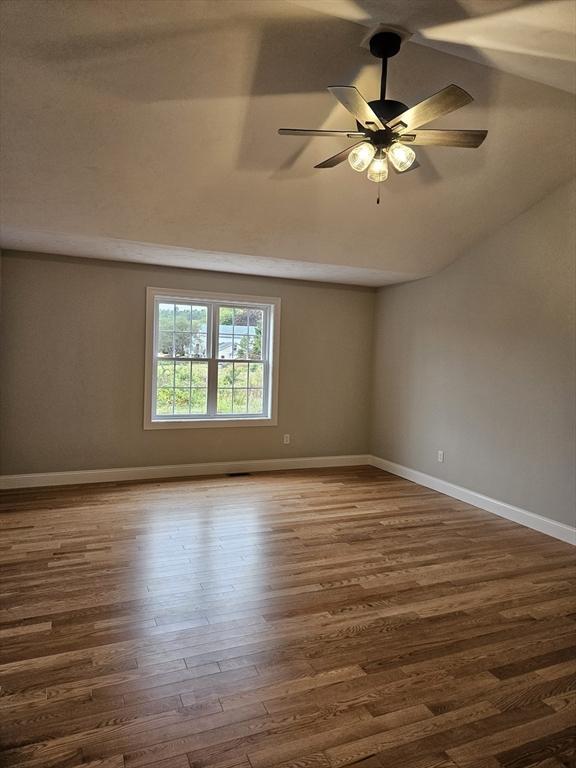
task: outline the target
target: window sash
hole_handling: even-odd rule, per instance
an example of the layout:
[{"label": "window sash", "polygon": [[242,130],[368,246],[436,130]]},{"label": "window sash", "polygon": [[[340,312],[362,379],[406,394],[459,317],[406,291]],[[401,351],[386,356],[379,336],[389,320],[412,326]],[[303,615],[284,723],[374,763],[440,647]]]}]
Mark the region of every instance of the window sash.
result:
[{"label": "window sash", "polygon": [[[274,313],[275,305],[255,302],[239,301],[231,297],[225,300],[205,300],[172,296],[168,294],[154,296],[153,327],[151,397],[151,418],[153,422],[196,421],[259,420],[271,418],[272,373],[271,369]],[[197,414],[157,414],[157,370],[159,361],[202,363],[208,364],[207,385],[207,408],[205,413]],[[176,357],[158,356],[158,347],[160,330],[159,309],[161,303],[169,303],[207,308],[207,357],[180,356]],[[217,413],[218,379],[218,365],[224,363],[260,363],[263,369],[262,376],[262,410],[257,413]],[[256,309],[263,312],[262,323],[261,356],[259,360],[247,358],[218,358],[220,330],[219,313],[221,307],[249,309]]]}]

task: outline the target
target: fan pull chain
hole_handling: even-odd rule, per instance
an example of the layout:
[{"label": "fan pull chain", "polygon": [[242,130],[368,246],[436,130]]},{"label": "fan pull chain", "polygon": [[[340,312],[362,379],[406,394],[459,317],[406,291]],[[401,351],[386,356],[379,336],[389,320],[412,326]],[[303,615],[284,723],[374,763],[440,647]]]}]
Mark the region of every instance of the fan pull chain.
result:
[{"label": "fan pull chain", "polygon": [[380,204],[380,200],[381,184],[383,182],[379,181],[378,183],[377,202],[378,206]]}]

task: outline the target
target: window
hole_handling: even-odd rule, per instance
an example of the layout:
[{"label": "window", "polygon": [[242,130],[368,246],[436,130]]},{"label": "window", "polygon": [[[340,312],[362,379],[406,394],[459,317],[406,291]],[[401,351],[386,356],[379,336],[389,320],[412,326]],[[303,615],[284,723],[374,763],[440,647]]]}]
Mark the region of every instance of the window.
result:
[{"label": "window", "polygon": [[275,425],[280,299],[179,291],[149,288],[147,306],[147,343],[145,411],[144,425],[146,429],[204,426]]}]

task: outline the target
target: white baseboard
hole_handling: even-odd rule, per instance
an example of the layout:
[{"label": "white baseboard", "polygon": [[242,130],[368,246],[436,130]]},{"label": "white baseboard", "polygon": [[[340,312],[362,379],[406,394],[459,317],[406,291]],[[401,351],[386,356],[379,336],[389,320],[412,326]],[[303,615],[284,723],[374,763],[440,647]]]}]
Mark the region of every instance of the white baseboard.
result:
[{"label": "white baseboard", "polygon": [[306,457],[186,464],[70,471],[11,475],[0,475],[0,490],[51,486],[130,481],[236,473],[313,468],[370,465],[373,457],[366,455],[341,455],[337,456]]},{"label": "white baseboard", "polygon": [[529,511],[492,498],[441,479],[372,455],[369,462],[374,466],[391,473],[475,506],[482,509],[568,543],[576,544],[576,528],[550,519]]},{"label": "white baseboard", "polygon": [[146,480],[207,475],[218,475],[240,472],[259,472],[296,469],[368,465],[376,467],[480,508],[568,543],[576,544],[576,529],[568,525],[554,521],[537,514],[492,498],[413,469],[374,456],[360,454],[352,455],[289,458],[154,466],[9,475],[0,476],[0,490],[67,485]]}]

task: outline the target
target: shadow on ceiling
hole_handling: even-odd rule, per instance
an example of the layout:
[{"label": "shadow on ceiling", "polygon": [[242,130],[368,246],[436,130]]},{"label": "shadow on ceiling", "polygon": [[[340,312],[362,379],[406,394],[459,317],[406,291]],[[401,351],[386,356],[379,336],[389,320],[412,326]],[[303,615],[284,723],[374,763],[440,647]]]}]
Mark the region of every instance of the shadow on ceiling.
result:
[{"label": "shadow on ceiling", "polygon": [[[203,101],[201,109],[210,110],[210,99],[246,99],[241,108],[244,114],[237,161],[240,168],[271,173],[270,178],[279,181],[304,178],[315,173],[337,174],[337,169],[314,171],[313,164],[347,146],[339,139],[303,139],[276,136],[277,127],[323,127],[337,105],[325,88],[337,84],[352,84],[365,66],[373,69],[374,92],[364,94],[368,100],[377,96],[379,63],[359,44],[366,32],[365,28],[346,20],[312,12],[280,18],[240,15],[233,13],[234,4],[226,3],[230,10],[229,18],[204,18],[202,13],[168,24],[162,17],[162,2],[155,20],[131,29],[79,35],[59,42],[38,45],[27,54],[90,88],[108,92],[128,101],[143,103],[194,100]],[[438,84],[428,63],[443,54],[410,44],[390,63],[389,82],[397,92],[390,95],[412,105],[452,82],[459,82],[458,67]],[[406,0],[392,0],[387,9],[396,20],[401,13],[404,26],[445,23],[469,17],[466,7],[456,0],[443,0],[430,8],[429,15],[417,19]],[[475,15],[495,13],[539,0],[480,0],[475,6]],[[441,179],[426,151],[418,151],[421,168],[414,174],[420,182],[433,183]],[[380,0],[354,0],[360,13],[386,13]],[[329,128],[354,128],[353,118],[338,108]],[[489,101],[492,70],[487,68],[481,94],[472,94],[481,104]],[[463,127],[483,128],[487,125],[470,125],[462,111]],[[191,125],[191,141],[204,140]],[[484,63],[482,53],[474,51],[474,61]],[[202,8],[203,3],[189,5],[190,9]],[[314,145],[313,163],[308,149]]]}]

